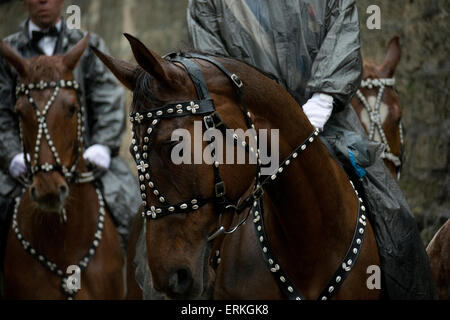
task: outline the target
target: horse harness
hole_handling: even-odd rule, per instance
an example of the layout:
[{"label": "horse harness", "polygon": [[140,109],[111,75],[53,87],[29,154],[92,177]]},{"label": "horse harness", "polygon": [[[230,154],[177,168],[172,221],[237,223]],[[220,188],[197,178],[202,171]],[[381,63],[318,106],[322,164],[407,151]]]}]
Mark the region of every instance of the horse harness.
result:
[{"label": "horse harness", "polygon": [[[61,80],[48,82],[41,81],[36,84],[19,84],[16,88],[16,97],[24,95],[33,107],[38,123],[38,130],[36,140],[36,145],[34,151],[34,165],[31,164],[31,160],[27,159],[27,151],[23,142],[22,126],[19,120],[20,136],[25,161],[28,171],[27,178],[19,181],[26,187],[31,184],[32,179],[34,175],[41,171],[45,172],[58,171],[64,176],[67,182],[80,184],[94,182],[104,171],[97,169],[93,171],[84,172],[80,172],[76,170],[83,147],[84,121],[84,116],[85,110],[80,98],[81,94],[79,83],[74,80]],[[72,166],[68,168],[62,164],[55,146],[47,126],[46,118],[49,110],[59,93],[61,88],[75,90],[80,107],[77,113],[77,140],[78,146],[76,158]],[[23,189],[22,196],[16,197],[12,222],[12,228],[17,238],[26,252],[27,252],[47,269],[61,278],[61,290],[68,300],[72,300],[79,291],[79,283],[74,283],[75,279],[69,276],[65,276],[64,270],[35,249],[25,237],[20,230],[17,217],[22,197],[27,189]],[[81,273],[88,265],[95,254],[101,240],[104,227],[105,215],[105,205],[102,193],[99,188],[95,186],[98,202],[98,220],[93,242],[87,252],[81,259],[76,266],[79,271],[75,270],[76,273]],[[31,95],[31,90],[46,90],[53,89],[52,95],[41,112]],[[47,162],[39,165],[39,154],[42,137],[46,139],[56,163],[51,164]],[[67,219],[64,207],[60,213],[60,221],[65,223]]]},{"label": "horse harness", "polygon": [[[312,133],[287,157],[273,174],[265,177],[261,176],[261,162],[259,158],[259,147],[255,151],[246,141],[241,141],[237,135],[233,136],[235,145],[241,146],[257,157],[257,169],[253,191],[244,199],[235,204],[227,199],[225,184],[220,175],[219,162],[215,160],[213,164],[215,197],[203,198],[199,196],[174,204],[169,204],[166,198],[160,192],[152,178],[149,160],[150,136],[155,130],[156,126],[161,120],[194,115],[202,115],[204,124],[206,129],[214,128],[224,132],[227,127],[223,120],[218,113],[210,96],[201,69],[190,59],[201,59],[214,65],[230,79],[237,92],[239,99],[242,100],[242,93],[243,83],[236,74],[232,74],[223,66],[215,60],[203,55],[188,53],[173,53],[165,56],[169,61],[181,63],[185,68],[196,89],[198,100],[183,102],[169,103],[160,108],[140,112],[130,113],[130,120],[133,126],[132,139],[132,150],[135,157],[139,178],[144,210],[141,215],[147,219],[153,220],[174,214],[186,214],[197,210],[208,203],[214,203],[220,213],[219,218],[219,228],[208,237],[208,242],[223,234],[234,233],[246,220],[249,215],[253,214],[253,221],[257,237],[266,264],[282,291],[291,300],[305,300],[281,268],[270,247],[265,229],[263,215],[263,207],[261,201],[265,186],[278,178],[297,157],[320,135],[317,129]],[[351,270],[359,255],[364,240],[367,221],[365,213],[366,209],[353,184],[350,180],[359,201],[357,223],[351,244],[343,261],[319,297],[322,300],[327,300],[335,294]],[[220,223],[224,210],[233,209],[238,215],[248,208],[247,216],[234,227],[228,230]],[[256,130],[250,114],[245,105],[241,103],[247,127]],[[158,197],[159,205],[148,205],[146,189]],[[137,127],[148,124],[144,137],[138,143]],[[218,250],[213,261],[216,266],[220,261]]]},{"label": "horse harness", "polygon": [[402,158],[404,141],[402,121],[399,122],[399,128],[400,140],[402,151],[399,156],[395,155],[392,153],[382,125],[380,110],[383,94],[386,86],[395,87],[395,78],[377,79],[369,79],[371,78],[361,81],[361,88],[368,88],[366,89],[378,88],[378,92],[375,104],[372,108],[366,98],[359,89],[356,93],[369,115],[370,128],[369,131],[369,139],[374,140],[376,129],[378,132],[382,142],[385,146],[385,150],[382,154],[381,157],[388,160],[393,163],[398,170],[398,178],[400,178],[400,172],[402,165]]}]

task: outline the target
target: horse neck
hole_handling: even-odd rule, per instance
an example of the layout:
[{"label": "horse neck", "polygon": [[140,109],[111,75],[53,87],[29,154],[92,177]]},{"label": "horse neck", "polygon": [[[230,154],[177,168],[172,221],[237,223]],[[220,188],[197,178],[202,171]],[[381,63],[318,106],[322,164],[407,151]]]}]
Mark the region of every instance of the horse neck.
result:
[{"label": "horse neck", "polygon": [[[271,183],[265,188],[267,209],[265,213],[268,233],[273,242],[275,249],[285,247],[291,248],[291,252],[284,250],[286,259],[291,261],[289,265],[294,268],[312,268],[311,258],[317,258],[317,250],[321,250],[325,254],[329,253],[334,256],[332,252],[327,252],[327,242],[333,241],[337,243],[333,250],[345,251],[353,233],[357,211],[357,202],[352,188],[345,172],[333,159],[320,140],[316,139],[305,151],[300,152],[298,157]],[[255,124],[257,129],[266,128],[280,128],[279,150],[280,154],[280,163],[286,158],[312,133],[314,129],[298,104],[287,92],[277,85],[268,85],[264,87],[258,82],[253,93],[251,88],[248,109],[254,114],[256,119]],[[292,258],[297,262],[292,264]]]}]

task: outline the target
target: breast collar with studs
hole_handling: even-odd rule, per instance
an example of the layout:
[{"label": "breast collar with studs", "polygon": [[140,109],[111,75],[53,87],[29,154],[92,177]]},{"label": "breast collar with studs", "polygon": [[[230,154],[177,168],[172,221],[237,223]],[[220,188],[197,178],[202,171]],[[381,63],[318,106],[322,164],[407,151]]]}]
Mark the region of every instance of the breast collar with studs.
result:
[{"label": "breast collar with studs", "polygon": [[[264,192],[264,186],[276,180],[281,173],[318,137],[319,131],[315,130],[287,157],[273,174],[263,178],[261,174],[261,162],[259,158],[259,148],[255,150],[237,136],[233,136],[235,143],[256,156],[258,160],[256,165],[257,169],[253,191],[244,199],[233,205],[226,197],[225,182],[220,178],[219,162],[215,161],[213,165],[215,184],[215,197],[207,198],[197,197],[175,204],[167,204],[167,199],[160,192],[152,178],[149,161],[150,137],[160,120],[193,115],[203,115],[203,122],[206,128],[215,128],[223,132],[227,127],[215,108],[214,103],[210,96],[200,68],[191,59],[201,59],[212,63],[230,79],[234,86],[241,102],[243,83],[236,74],[232,74],[217,61],[204,55],[188,53],[173,53],[165,56],[169,61],[182,63],[196,88],[198,100],[178,103],[170,103],[160,108],[142,112],[130,113],[130,120],[133,126],[132,139],[132,148],[137,166],[144,209],[142,213],[143,217],[151,220],[158,219],[171,214],[186,214],[197,210],[204,205],[211,202],[215,203],[220,211],[219,220],[219,228],[208,237],[208,242],[223,234],[234,233],[246,220],[249,215],[253,212],[255,229],[265,262],[283,292],[289,299],[296,300],[304,299],[288,277],[282,270],[270,248],[264,226],[261,198]],[[359,255],[363,243],[367,221],[365,214],[366,209],[362,204],[362,198],[358,196],[358,192],[354,189],[359,200],[357,223],[350,247],[343,261],[319,297],[322,300],[327,300],[335,294],[351,270]],[[237,215],[249,208],[246,217],[239,222],[236,226],[228,230],[220,223],[224,211],[231,208]],[[244,103],[241,103],[247,127],[256,130],[250,114]],[[138,144],[135,127],[147,124],[146,134]],[[160,205],[149,205],[146,193],[148,186],[159,201]],[[212,260],[214,264],[221,263],[218,250]],[[255,135],[255,140],[259,143]],[[353,188],[354,184],[350,181]]]}]

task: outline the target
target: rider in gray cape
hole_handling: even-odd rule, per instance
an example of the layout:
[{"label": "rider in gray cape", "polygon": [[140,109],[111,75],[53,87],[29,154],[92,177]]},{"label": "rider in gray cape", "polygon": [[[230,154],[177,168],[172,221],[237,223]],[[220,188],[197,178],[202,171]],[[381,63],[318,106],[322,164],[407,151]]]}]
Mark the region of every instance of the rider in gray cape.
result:
[{"label": "rider in gray cape", "polygon": [[360,51],[359,21],[355,0],[276,0],[190,0],[187,15],[190,36],[195,49],[216,55],[234,57],[275,76],[282,85],[292,94],[304,111],[311,123],[322,131],[322,140],[336,158],[347,168],[349,161],[349,149],[355,155],[357,171],[369,204],[371,222],[374,229],[381,259],[382,289],[388,299],[430,299],[434,297],[434,289],[427,255],[413,216],[398,185],[389,172],[380,157],[383,148],[380,144],[368,142],[360,122],[349,102],[359,87],[362,74],[362,61]]},{"label": "rider in gray cape", "polygon": [[[92,164],[106,171],[100,178],[104,197],[125,245],[129,230],[129,225],[141,202],[137,181],[125,163],[118,155],[123,133],[125,128],[124,91],[115,78],[89,48],[84,53],[80,62],[74,72],[74,76],[80,85],[83,94],[81,100],[86,109],[85,148],[84,158]],[[17,74],[0,55],[0,210],[0,237],[3,238],[8,226],[7,208],[11,208],[12,200],[22,188],[17,179],[26,174],[26,168],[19,133],[18,120],[13,111],[15,103],[15,87],[18,81]],[[57,0],[57,6],[51,8],[52,16],[46,21],[38,15],[34,16],[36,5],[24,1],[30,15],[23,25],[21,31],[7,37],[5,41],[25,58],[46,54],[50,55],[63,54],[70,50],[86,33],[79,30],[67,28],[65,20],[60,17],[63,1]],[[103,52],[107,52],[104,40],[91,32],[89,43]],[[48,24],[48,31],[42,28],[43,24]]]}]

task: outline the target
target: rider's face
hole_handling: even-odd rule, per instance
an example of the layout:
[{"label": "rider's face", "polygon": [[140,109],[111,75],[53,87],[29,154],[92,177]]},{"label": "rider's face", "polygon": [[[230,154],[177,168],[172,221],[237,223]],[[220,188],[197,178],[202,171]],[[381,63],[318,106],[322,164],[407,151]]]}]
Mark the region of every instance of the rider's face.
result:
[{"label": "rider's face", "polygon": [[64,0],[24,0],[24,5],[27,11],[32,22],[41,28],[46,29],[52,26],[57,23],[61,15],[64,3]]}]

